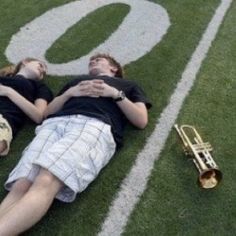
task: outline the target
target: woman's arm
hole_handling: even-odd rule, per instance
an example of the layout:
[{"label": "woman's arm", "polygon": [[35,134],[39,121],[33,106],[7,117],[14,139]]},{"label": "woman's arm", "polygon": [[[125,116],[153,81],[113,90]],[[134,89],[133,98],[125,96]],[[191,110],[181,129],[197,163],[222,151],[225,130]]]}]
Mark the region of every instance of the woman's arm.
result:
[{"label": "woman's arm", "polygon": [[43,113],[47,106],[47,101],[43,99],[36,99],[34,105],[16,91],[13,89],[7,86],[1,85],[0,83],[0,96],[5,96],[7,97],[17,106],[32,120],[38,124],[42,122],[43,118]]}]

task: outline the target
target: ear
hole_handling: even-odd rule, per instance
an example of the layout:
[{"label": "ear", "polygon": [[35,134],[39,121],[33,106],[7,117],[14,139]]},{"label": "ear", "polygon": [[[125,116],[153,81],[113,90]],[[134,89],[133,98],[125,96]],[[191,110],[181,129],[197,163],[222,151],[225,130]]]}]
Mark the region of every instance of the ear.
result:
[{"label": "ear", "polygon": [[21,66],[21,67],[25,67],[28,62],[29,61],[23,60],[22,59]]},{"label": "ear", "polygon": [[118,68],[114,66],[111,67],[111,72],[115,75],[118,70]]}]

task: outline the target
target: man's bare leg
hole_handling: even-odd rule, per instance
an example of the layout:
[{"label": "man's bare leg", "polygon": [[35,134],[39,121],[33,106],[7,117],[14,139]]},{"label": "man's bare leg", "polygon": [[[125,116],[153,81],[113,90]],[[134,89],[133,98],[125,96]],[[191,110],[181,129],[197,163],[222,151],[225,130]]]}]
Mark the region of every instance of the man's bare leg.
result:
[{"label": "man's bare leg", "polygon": [[56,195],[63,185],[63,184],[60,180],[45,169],[41,169],[39,174],[36,178],[35,181],[21,199],[8,211],[0,219],[0,235],[9,236],[17,235],[22,232],[28,229],[36,223],[45,215],[52,203]]},{"label": "man's bare leg", "polygon": [[32,184],[33,183],[28,180],[23,178],[21,179],[20,179],[14,183],[11,190],[5,198],[0,205],[0,218],[11,208],[21,199],[28,190]]}]

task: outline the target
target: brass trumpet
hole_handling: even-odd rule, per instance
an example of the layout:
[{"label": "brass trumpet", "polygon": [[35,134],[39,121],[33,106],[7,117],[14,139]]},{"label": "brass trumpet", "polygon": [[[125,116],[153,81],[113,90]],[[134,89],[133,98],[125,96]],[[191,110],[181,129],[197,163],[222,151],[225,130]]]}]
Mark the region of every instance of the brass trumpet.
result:
[{"label": "brass trumpet", "polygon": [[199,172],[198,182],[200,186],[207,189],[209,188],[213,188],[219,183],[222,178],[222,173],[219,169],[212,157],[210,153],[213,149],[210,143],[208,142],[203,142],[203,141],[199,134],[193,126],[187,125],[181,125],[179,129],[178,124],[174,125],[174,126],[181,139],[183,143],[183,147],[185,154],[193,157],[193,161]]}]

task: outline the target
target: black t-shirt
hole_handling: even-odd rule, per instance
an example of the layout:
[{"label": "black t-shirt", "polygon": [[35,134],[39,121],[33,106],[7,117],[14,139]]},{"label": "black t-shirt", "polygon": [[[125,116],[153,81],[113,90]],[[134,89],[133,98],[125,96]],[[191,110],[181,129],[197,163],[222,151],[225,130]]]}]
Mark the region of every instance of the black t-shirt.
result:
[{"label": "black t-shirt", "polygon": [[[84,97],[73,97],[68,100],[64,105],[61,110],[54,114],[48,117],[62,116],[67,115],[80,114],[99,119],[106,123],[111,125],[113,135],[118,147],[122,144],[123,133],[125,125],[128,121],[121,110],[116,103],[112,98],[102,97],[95,98],[83,96]],[[143,91],[135,82],[128,80],[120,78],[116,78],[105,76],[101,76],[95,77],[87,75],[82,75],[71,81],[67,83],[59,93],[58,95],[60,95],[66,91],[66,90],[84,80],[101,79],[107,84],[116,88],[116,89],[124,91],[128,99],[129,99],[133,102],[141,102],[145,103],[146,107],[149,109],[151,105],[146,98]]]},{"label": "black t-shirt", "polygon": [[[20,75],[15,75],[17,76],[9,77],[0,77],[0,82],[1,84],[12,88],[32,103],[36,100],[36,99],[41,98],[49,102],[53,99],[53,95],[51,91],[42,81],[38,81],[30,79],[26,79],[26,78]],[[13,132],[13,136],[14,136],[27,118],[26,114],[7,97],[3,96],[0,96],[0,114],[2,114],[4,118],[8,121],[11,127]]]}]

